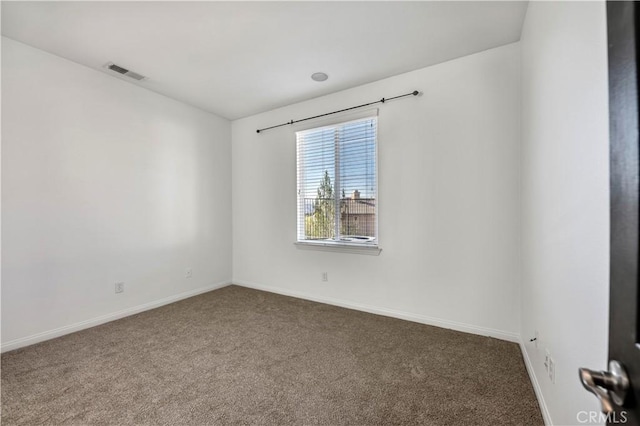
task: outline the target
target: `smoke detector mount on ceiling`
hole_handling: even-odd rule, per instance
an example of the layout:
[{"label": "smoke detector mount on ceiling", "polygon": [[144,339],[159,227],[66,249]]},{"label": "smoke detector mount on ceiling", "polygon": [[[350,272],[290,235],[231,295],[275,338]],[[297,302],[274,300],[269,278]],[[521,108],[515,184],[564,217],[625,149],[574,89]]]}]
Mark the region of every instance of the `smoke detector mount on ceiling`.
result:
[{"label": "smoke detector mount on ceiling", "polygon": [[328,75],[326,73],[322,72],[316,72],[311,75],[311,79],[318,82],[323,82],[327,80],[328,79]]}]

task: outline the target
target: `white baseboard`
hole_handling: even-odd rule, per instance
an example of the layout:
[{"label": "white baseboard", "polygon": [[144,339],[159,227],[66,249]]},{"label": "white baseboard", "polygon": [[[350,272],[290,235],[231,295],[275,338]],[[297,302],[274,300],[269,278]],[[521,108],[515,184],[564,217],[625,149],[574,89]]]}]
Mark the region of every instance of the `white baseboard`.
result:
[{"label": "white baseboard", "polygon": [[410,321],[439,327],[479,335],[486,336],[517,343],[521,341],[518,333],[504,331],[462,323],[416,314],[403,312],[390,309],[371,306],[332,298],[320,297],[306,293],[254,283],[242,280],[233,280],[233,284],[245,287],[279,294],[304,299],[370,313],[391,317]]},{"label": "white baseboard", "polygon": [[541,410],[544,422],[546,426],[552,426],[553,424],[551,420],[550,414],[542,393],[538,380],[527,350],[521,338],[519,343],[524,360],[526,368]]},{"label": "white baseboard", "polygon": [[188,291],[119,311],[69,325],[6,342],[0,346],[0,352],[5,352],[34,344],[85,329],[89,328],[152,309],[194,296],[230,285],[231,281],[223,281],[193,290]]}]

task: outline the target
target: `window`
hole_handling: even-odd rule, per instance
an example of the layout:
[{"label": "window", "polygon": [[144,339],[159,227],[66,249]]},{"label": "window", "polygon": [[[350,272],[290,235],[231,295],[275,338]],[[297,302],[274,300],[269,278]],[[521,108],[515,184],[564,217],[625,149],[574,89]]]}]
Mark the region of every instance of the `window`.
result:
[{"label": "window", "polygon": [[299,243],[348,246],[377,246],[377,118],[373,117],[340,124],[297,132],[298,199],[297,208],[297,239]]}]

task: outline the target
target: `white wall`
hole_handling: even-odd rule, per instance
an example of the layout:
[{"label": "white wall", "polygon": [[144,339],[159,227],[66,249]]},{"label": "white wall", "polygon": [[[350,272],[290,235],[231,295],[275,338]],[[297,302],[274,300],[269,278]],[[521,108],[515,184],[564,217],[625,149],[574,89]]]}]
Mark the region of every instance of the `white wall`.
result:
[{"label": "white wall", "polygon": [[[231,209],[230,122],[210,114],[93,70],[5,38],[2,39],[2,342],[4,350],[73,330],[78,323],[90,325],[135,307],[230,281],[231,275]],[[125,293],[114,294],[114,282],[125,281]],[[193,278],[184,279],[186,267],[193,268]]]},{"label": "white wall", "polygon": [[[519,117],[519,44],[512,44],[240,120],[232,122],[233,196],[233,277],[235,283],[376,311],[508,339],[518,339],[519,265]],[[258,128],[416,90],[424,92],[423,96],[387,103],[379,108],[379,238],[383,252],[376,256],[296,249],[296,173],[295,132],[288,127],[257,134]],[[329,282],[321,282],[321,271],[328,271]]]},{"label": "white wall", "polygon": [[[550,418],[554,424],[577,424],[577,412],[584,410],[600,410],[596,398],[582,389],[577,372],[580,366],[596,369],[606,369],[608,333],[609,222],[607,52],[605,4],[597,2],[530,2],[522,36],[522,156],[523,248],[522,337]],[[550,383],[543,364],[546,347],[556,362],[556,384]],[[528,342],[537,328],[540,333],[539,348]]]}]

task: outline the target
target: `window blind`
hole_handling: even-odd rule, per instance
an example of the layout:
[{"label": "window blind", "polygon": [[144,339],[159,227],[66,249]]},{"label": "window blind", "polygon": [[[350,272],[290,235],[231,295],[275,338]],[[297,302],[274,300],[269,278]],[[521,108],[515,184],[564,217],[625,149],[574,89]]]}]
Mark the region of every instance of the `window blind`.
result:
[{"label": "window blind", "polygon": [[297,237],[299,242],[334,244],[356,244],[377,245],[377,117],[362,119],[334,125],[297,132],[298,200],[297,207]]}]

